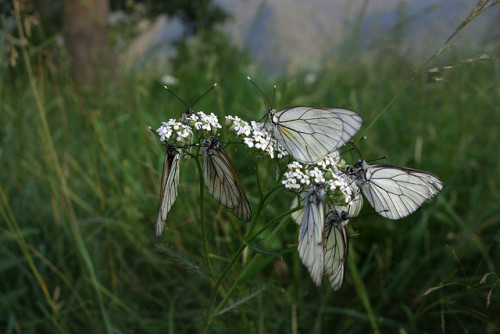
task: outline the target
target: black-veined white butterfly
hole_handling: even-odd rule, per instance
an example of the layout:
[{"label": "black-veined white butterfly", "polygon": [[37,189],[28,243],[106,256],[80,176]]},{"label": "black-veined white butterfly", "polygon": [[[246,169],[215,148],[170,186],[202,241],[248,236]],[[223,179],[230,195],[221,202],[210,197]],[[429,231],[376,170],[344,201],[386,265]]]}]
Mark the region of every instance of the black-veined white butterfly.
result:
[{"label": "black-veined white butterfly", "polygon": [[346,170],[346,174],[351,177],[362,190],[367,199],[376,212],[384,217],[391,219],[399,219],[405,217],[419,208],[425,202],[431,199],[435,196],[443,189],[444,183],[440,178],[428,172],[410,168],[387,164],[368,165],[365,161],[360,160],[353,166],[349,166]]},{"label": "black-veined white butterfly", "polygon": [[[361,207],[357,196],[349,206],[337,207],[330,207],[324,219],[324,228],[322,246],[323,258],[324,264],[323,268],[325,274],[328,278],[330,286],[334,291],[338,291],[342,287],[345,275],[345,270],[348,252],[348,229],[347,224],[350,217],[350,211],[357,215]],[[292,218],[298,225],[302,225],[305,208],[296,211],[291,214]],[[296,197],[292,203],[291,208],[295,208],[300,204]],[[321,283],[321,277],[318,285]]]},{"label": "black-veined white butterfly", "polygon": [[310,190],[303,192],[302,199],[304,206],[302,217],[300,221],[300,227],[298,243],[298,252],[303,264],[308,270],[312,280],[317,286],[321,285],[324,268],[323,232],[324,228],[325,212],[325,206],[324,202],[325,194],[325,189],[320,185],[315,185]]},{"label": "black-veined white butterfly", "polygon": [[243,221],[250,221],[252,216],[250,206],[248,200],[232,163],[229,157],[225,151],[220,145],[218,137],[212,136],[203,141],[202,146],[202,150],[204,158],[203,173],[204,181],[209,193],[220,203]]},{"label": "black-veined white butterfly", "polygon": [[362,119],[360,115],[353,111],[344,109],[330,108],[298,107],[293,107],[278,111],[270,108],[267,113],[266,130],[271,133],[288,152],[297,160],[304,163],[314,163],[322,159],[329,153],[342,146],[356,134],[362,125]]},{"label": "black-veined white butterfly", "polygon": [[347,224],[350,217],[347,211],[340,211],[336,208],[332,207],[328,212],[325,218],[324,243],[324,266],[325,274],[328,278],[330,286],[334,291],[338,291],[342,287],[344,280],[349,246],[348,233],[348,228]]},{"label": "black-veined white butterfly", "polygon": [[179,166],[180,154],[177,148],[171,144],[166,144],[166,154],[163,167],[160,192],[159,205],[159,210],[156,225],[156,236],[160,237],[163,232],[167,216],[177,196],[177,190],[179,182]]}]

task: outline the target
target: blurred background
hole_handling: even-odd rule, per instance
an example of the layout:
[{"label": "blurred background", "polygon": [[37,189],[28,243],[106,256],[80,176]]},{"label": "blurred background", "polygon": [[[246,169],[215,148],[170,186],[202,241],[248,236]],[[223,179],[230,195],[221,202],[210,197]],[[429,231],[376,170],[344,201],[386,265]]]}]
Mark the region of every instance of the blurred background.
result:
[{"label": "blurred background", "polygon": [[[169,1],[143,0],[0,0],[0,329],[5,333],[84,332],[146,333],[202,332],[224,333],[375,332],[424,333],[448,332],[499,333],[500,173],[497,145],[500,141],[500,72],[498,57],[500,49],[499,0],[372,1],[214,0]],[[327,283],[315,288],[296,253],[297,226],[279,215],[289,209],[293,194],[279,190],[254,223],[261,227],[279,217],[259,239],[245,245],[244,235],[250,227],[225,211],[210,196],[204,196],[210,259],[219,282],[209,276],[200,232],[199,177],[194,161],[183,162],[178,198],[169,215],[164,235],[157,240],[154,235],[164,148],[147,127],[158,128],[162,121],[177,117],[186,107],[162,87],[166,85],[190,105],[216,81],[219,87],[195,104],[197,110],[258,120],[266,113],[267,102],[245,77],[251,76],[270,99],[277,84],[275,109],[296,105],[332,106],[356,110],[364,117],[363,139],[356,144],[365,160],[388,156],[387,162],[430,171],[444,179],[446,188],[433,201],[402,221],[390,221],[377,216],[368,206],[350,224],[349,263],[343,290],[333,293]],[[260,201],[252,155],[237,145],[227,145],[255,213]],[[263,159],[258,168],[266,188],[272,189],[276,165]],[[352,163],[358,156],[346,154],[345,159]],[[234,258],[230,272],[223,269]]]}]

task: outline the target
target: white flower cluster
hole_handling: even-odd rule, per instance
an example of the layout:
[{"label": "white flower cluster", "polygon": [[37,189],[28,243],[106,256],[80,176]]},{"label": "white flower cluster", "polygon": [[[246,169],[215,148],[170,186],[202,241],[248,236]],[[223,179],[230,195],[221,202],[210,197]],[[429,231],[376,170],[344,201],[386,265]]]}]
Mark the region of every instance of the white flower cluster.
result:
[{"label": "white flower cluster", "polygon": [[193,133],[192,128],[174,119],[171,119],[166,122],[162,122],[162,125],[156,131],[160,137],[160,140],[164,142],[170,142],[174,141],[184,143],[188,143],[192,137]]},{"label": "white flower cluster", "polygon": [[314,165],[304,165],[296,161],[288,164],[288,171],[284,173],[284,177],[282,183],[287,189],[298,191],[302,191],[312,185],[317,184],[323,184],[327,193],[332,193],[338,190],[343,194],[346,204],[350,202],[355,194],[355,192],[351,187],[352,183],[345,174],[338,168],[338,164],[344,163],[337,152],[327,155],[325,158]]},{"label": "white flower cluster", "polygon": [[317,165],[322,169],[333,168],[336,172],[338,169],[338,165],[341,160],[340,156],[339,151],[336,150],[336,151],[329,153],[324,159],[317,162]]},{"label": "white flower cluster", "polygon": [[243,142],[250,148],[254,148],[268,153],[271,158],[274,159],[274,157],[281,158],[289,154],[288,153],[283,146],[279,144],[277,140],[272,137],[265,129],[265,124],[253,121],[250,124],[237,116],[230,116],[226,116],[226,123],[231,131],[235,132],[237,136],[243,137]]},{"label": "white flower cluster", "polygon": [[208,115],[202,111],[193,114],[187,117],[187,119],[192,126],[197,130],[203,130],[208,132],[215,133],[218,129],[222,128],[216,115],[212,113]]},{"label": "white flower cluster", "polygon": [[310,177],[307,172],[303,172],[304,168],[299,162],[295,161],[288,165],[288,171],[284,173],[284,178],[282,184],[288,189],[294,190],[298,190],[304,186],[308,186],[310,183]]},{"label": "white flower cluster", "polygon": [[332,179],[326,181],[325,183],[327,191],[335,191],[337,188],[342,193],[345,200],[346,205],[350,203],[359,192],[359,188],[357,191],[352,187],[358,187],[353,183],[346,176],[342,171],[337,173],[331,173]]}]

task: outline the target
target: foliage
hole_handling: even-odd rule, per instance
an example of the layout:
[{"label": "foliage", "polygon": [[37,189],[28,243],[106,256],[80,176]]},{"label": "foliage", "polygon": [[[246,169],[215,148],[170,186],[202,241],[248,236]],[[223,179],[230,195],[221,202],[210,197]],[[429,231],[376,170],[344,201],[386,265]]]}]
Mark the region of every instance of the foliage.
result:
[{"label": "foliage", "polygon": [[172,0],[168,1],[154,0],[110,0],[110,5],[113,10],[124,10],[127,12],[134,12],[140,10],[145,11],[148,16],[155,17],[159,14],[162,13],[172,16],[178,17],[182,22],[186,28],[186,35],[194,35],[200,32],[212,32],[216,26],[223,23],[229,18],[229,14],[219,5],[212,0]]}]

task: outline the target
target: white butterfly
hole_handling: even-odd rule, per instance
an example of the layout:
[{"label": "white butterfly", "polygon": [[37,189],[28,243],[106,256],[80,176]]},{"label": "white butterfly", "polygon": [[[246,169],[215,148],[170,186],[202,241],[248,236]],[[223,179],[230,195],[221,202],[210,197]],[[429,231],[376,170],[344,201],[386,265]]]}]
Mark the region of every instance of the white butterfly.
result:
[{"label": "white butterfly", "polygon": [[324,222],[325,218],[324,205],[325,190],[322,186],[316,185],[309,190],[303,193],[302,200],[304,204],[303,214],[300,223],[300,227],[298,245],[298,252],[303,264],[308,270],[313,281],[317,286],[321,285],[324,269],[324,261],[323,238]]},{"label": "white butterfly", "polygon": [[159,204],[159,210],[156,225],[156,236],[160,237],[163,232],[167,216],[177,196],[177,190],[179,182],[179,167],[180,153],[174,145],[170,144],[166,144],[166,156],[164,162],[162,174],[161,186]]},{"label": "white butterfly", "polygon": [[377,213],[389,219],[399,219],[405,217],[419,208],[425,202],[431,199],[435,196],[443,189],[444,183],[440,178],[428,172],[410,168],[387,164],[368,165],[365,161],[360,160],[353,166],[348,166],[345,173],[352,178],[358,186],[362,189],[363,193]]},{"label": "white butterfly", "polygon": [[330,286],[334,291],[338,291],[342,287],[344,280],[349,246],[348,233],[348,228],[347,224],[350,217],[347,211],[342,211],[337,208],[332,207],[327,214],[325,218],[324,245],[324,267],[325,273],[328,278]]},{"label": "white butterfly", "polygon": [[328,109],[309,107],[292,107],[279,111],[270,108],[267,113],[266,130],[273,135],[286,150],[297,160],[304,163],[314,163],[322,159],[329,153],[342,146],[354,136],[360,128],[363,122],[361,116],[355,112],[349,110],[332,108]]},{"label": "white butterfly", "polygon": [[209,193],[221,204],[228,209],[239,218],[244,221],[250,221],[252,216],[251,209],[248,200],[231,161],[224,149],[220,146],[218,137],[212,136],[203,141],[202,146],[202,150],[204,158],[203,173],[204,181]]},{"label": "white butterfly", "polygon": [[[343,284],[345,275],[347,256],[349,249],[349,235],[347,225],[350,218],[356,216],[359,212],[363,204],[363,199],[359,193],[348,206],[342,206],[330,207],[325,217],[324,223],[323,242],[324,272],[327,277],[333,291],[339,291]],[[305,207],[296,211],[291,214],[292,220],[298,225],[302,225],[302,220],[304,216]],[[296,208],[299,204],[299,200],[295,196],[290,209]],[[353,216],[349,215],[351,211]]]}]

